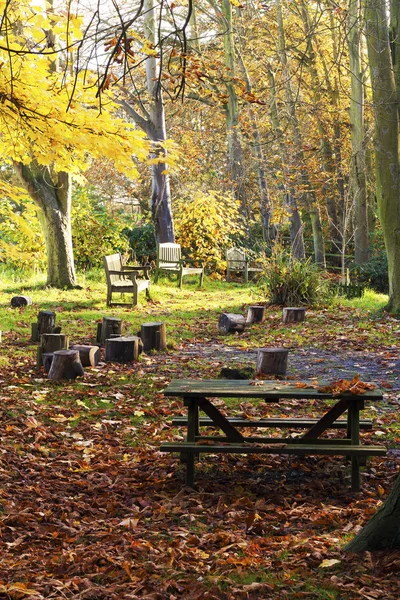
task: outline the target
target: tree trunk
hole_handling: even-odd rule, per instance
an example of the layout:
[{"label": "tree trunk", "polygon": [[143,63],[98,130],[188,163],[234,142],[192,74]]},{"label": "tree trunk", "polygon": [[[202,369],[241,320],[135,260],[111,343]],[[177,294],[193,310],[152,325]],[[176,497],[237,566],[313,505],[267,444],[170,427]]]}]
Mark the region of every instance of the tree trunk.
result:
[{"label": "tree trunk", "polygon": [[[137,101],[136,94],[132,97],[132,102],[125,100],[118,101],[125,111],[146,134],[154,144],[153,158],[159,161],[152,165],[152,193],[150,205],[157,243],[175,242],[174,226],[172,213],[170,184],[168,173],[168,166],[163,159],[167,157],[167,151],[162,145],[167,138],[164,107],[161,83],[160,65],[157,56],[150,55],[146,59],[146,77],[148,97],[148,110],[146,110],[143,103],[139,102],[143,115],[138,112],[132,105],[133,101]],[[147,40],[151,42],[153,48],[157,48],[158,41],[156,34],[155,13],[154,0],[144,0],[143,8],[144,12],[144,34]]]},{"label": "tree trunk", "polygon": [[45,239],[47,258],[47,285],[61,289],[76,287],[76,279],[73,255],[71,225],[71,192],[72,184],[70,175],[64,172],[54,173],[47,167],[41,167],[33,161],[29,166],[15,162],[14,167],[21,181],[31,197],[39,208],[38,215]]},{"label": "tree trunk", "polygon": [[352,157],[352,173],[351,178],[354,207],[354,242],[355,250],[354,259],[356,264],[362,264],[368,261],[369,248],[368,239],[368,216],[367,201],[365,149],[364,102],[363,75],[361,68],[360,39],[360,0],[350,0],[348,16],[348,35],[351,83],[350,114]]},{"label": "tree trunk", "polygon": [[387,309],[394,313],[400,313],[400,206],[399,202],[400,192],[399,178],[398,117],[397,93],[390,50],[388,25],[385,0],[364,0],[366,35],[374,106],[375,124],[374,144],[376,163],[377,197],[379,216],[384,238],[388,260],[389,288],[389,303]]},{"label": "tree trunk", "polygon": [[226,87],[228,100],[225,106],[227,135],[228,139],[229,157],[229,165],[231,174],[234,196],[240,203],[242,212],[248,221],[249,215],[249,208],[247,204],[245,192],[245,177],[244,160],[240,136],[239,110],[238,99],[234,85],[235,71],[235,46],[233,36],[232,7],[230,0],[222,0],[219,10],[222,12],[224,19],[223,27],[225,32],[223,36],[225,59],[225,65],[227,69],[226,82]]},{"label": "tree trunk", "polygon": [[[260,132],[256,115],[250,103],[248,103],[248,113],[250,122],[253,141],[251,147],[256,162],[257,176],[260,196],[259,203],[262,229],[264,242],[269,242],[276,238],[276,229],[273,225],[271,220],[272,214],[272,208],[269,193],[267,180],[264,167],[264,157]],[[252,94],[252,84],[241,53],[237,51],[240,66],[246,86],[246,90],[248,94]]]},{"label": "tree trunk", "polygon": [[400,476],[398,476],[393,489],[383,504],[362,530],[357,535],[344,549],[350,552],[356,552],[382,550],[387,549],[400,548]]}]

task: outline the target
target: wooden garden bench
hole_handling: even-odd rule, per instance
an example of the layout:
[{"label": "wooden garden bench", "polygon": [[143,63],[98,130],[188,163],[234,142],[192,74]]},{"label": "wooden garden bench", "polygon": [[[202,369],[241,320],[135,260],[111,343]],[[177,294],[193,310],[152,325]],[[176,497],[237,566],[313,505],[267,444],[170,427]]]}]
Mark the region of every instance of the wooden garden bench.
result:
[{"label": "wooden garden bench", "polygon": [[204,272],[204,268],[202,263],[200,267],[186,266],[194,263],[191,260],[182,258],[181,253],[181,248],[180,244],[168,243],[161,243],[157,245],[157,253],[155,275],[155,283],[157,282],[159,277],[162,272],[171,273],[176,273],[178,277],[179,288],[183,287],[182,286],[184,276],[198,274],[200,277],[199,286],[203,286]]},{"label": "wooden garden bench", "polygon": [[145,290],[148,299],[150,296],[149,288],[150,290],[149,267],[141,267],[127,266],[122,264],[122,258],[119,253],[114,255],[104,256],[103,261],[106,275],[107,285],[107,306],[120,305],[129,305],[125,302],[118,303],[112,302],[112,293],[132,294],[132,301],[128,304],[135,306],[138,304],[138,293]]},{"label": "wooden garden bench", "polygon": [[262,268],[253,266],[250,266],[250,262],[246,255],[244,251],[238,248],[231,248],[226,251],[226,261],[227,265],[226,272],[226,281],[230,281],[232,272],[237,273],[243,276],[244,283],[248,283],[249,275],[262,272]]},{"label": "wooden garden bench", "polygon": [[[188,411],[187,417],[178,417],[173,419],[173,424],[186,426],[186,442],[163,443],[159,449],[163,452],[180,452],[182,462],[186,463],[186,484],[192,487],[194,483],[194,462],[200,453],[276,454],[281,453],[292,455],[334,455],[350,457],[351,463],[351,483],[352,491],[360,491],[360,464],[365,457],[386,455],[386,450],[383,446],[361,445],[360,440],[360,429],[372,429],[372,423],[368,419],[360,420],[360,412],[363,408],[366,400],[379,401],[383,398],[380,390],[368,390],[362,395],[354,395],[347,393],[333,399],[331,393],[318,391],[323,384],[298,386],[292,383],[275,381],[223,380],[173,380],[164,391],[164,396],[181,397]],[[288,399],[295,400],[301,403],[308,400],[330,400],[334,403],[324,408],[325,411],[320,418],[304,419],[263,419],[256,421],[236,417],[227,418],[209,398],[221,398],[262,399],[269,403],[278,403]],[[242,428],[296,428],[306,430],[300,437],[275,437],[245,436],[238,430]],[[325,438],[320,436],[330,429],[346,429],[346,437]],[[224,435],[201,434],[200,429],[204,426],[220,430]],[[199,410],[205,413],[206,417],[199,418]],[[347,419],[340,418],[346,411]]]}]

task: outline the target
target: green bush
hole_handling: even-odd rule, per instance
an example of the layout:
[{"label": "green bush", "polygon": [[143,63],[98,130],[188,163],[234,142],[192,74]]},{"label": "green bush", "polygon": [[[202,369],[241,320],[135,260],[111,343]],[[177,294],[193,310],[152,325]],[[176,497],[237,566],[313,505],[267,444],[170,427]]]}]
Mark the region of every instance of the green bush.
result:
[{"label": "green bush", "polygon": [[389,290],[388,267],[386,251],[381,250],[376,254],[367,262],[354,268],[353,273],[358,283],[370,288],[377,292],[387,294]]},{"label": "green bush", "polygon": [[125,252],[128,246],[128,242],[122,231],[126,224],[124,218],[118,214],[111,215],[104,204],[97,198],[91,195],[90,190],[79,188],[74,194],[71,219],[72,223],[72,234],[75,264],[78,269],[85,270],[95,267],[101,267],[103,256],[117,252]]},{"label": "green bush", "polygon": [[125,229],[123,232],[128,240],[129,246],[133,253],[135,260],[140,264],[144,264],[156,260],[156,244],[154,226],[153,224],[149,222],[130,229]]},{"label": "green bush", "polygon": [[259,281],[258,286],[264,298],[269,304],[286,306],[313,305],[327,299],[328,287],[326,282],[321,272],[312,264],[310,259],[306,261],[302,261],[291,258],[286,255],[279,254],[276,250],[272,257],[265,261],[264,269],[261,277]]}]

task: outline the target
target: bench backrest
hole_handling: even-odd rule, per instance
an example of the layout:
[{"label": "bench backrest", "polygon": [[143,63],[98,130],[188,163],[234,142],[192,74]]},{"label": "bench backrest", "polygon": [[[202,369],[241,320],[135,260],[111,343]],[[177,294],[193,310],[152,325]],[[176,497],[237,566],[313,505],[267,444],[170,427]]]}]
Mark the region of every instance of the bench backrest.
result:
[{"label": "bench backrest", "polygon": [[228,267],[235,268],[243,268],[246,262],[246,255],[244,251],[237,248],[231,248],[226,250],[226,259]]},{"label": "bench backrest", "polygon": [[[160,268],[164,267],[166,268],[175,269],[173,268],[179,269],[179,262],[181,258],[181,248],[180,244],[168,243],[161,243],[157,245],[157,267]],[[172,264],[176,262],[176,265]]]},{"label": "bench backrest", "polygon": [[117,254],[115,254],[103,257],[103,261],[108,285],[110,285],[121,280],[121,276],[113,274],[110,274],[110,271],[122,271],[122,260],[121,256],[118,252]]}]

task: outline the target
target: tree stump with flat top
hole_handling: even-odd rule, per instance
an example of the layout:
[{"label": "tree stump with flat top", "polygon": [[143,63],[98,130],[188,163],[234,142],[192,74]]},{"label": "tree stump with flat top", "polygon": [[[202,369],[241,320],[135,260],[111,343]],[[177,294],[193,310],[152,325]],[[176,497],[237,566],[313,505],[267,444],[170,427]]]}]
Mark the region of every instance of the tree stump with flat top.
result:
[{"label": "tree stump with flat top", "polygon": [[56,351],[64,349],[68,349],[68,342],[69,344],[68,336],[64,334],[47,333],[43,333],[40,337],[40,343],[37,350],[37,367],[40,368],[43,364],[43,354],[53,353]]},{"label": "tree stump with flat top", "polygon": [[305,320],[305,307],[284,307],[283,310],[283,318],[282,316],[283,323],[302,322]]},{"label": "tree stump with flat top", "polygon": [[79,352],[76,350],[60,350],[55,352],[54,353],[53,358],[48,375],[48,379],[53,380],[72,380],[79,376],[84,376],[84,371],[79,356]]},{"label": "tree stump with flat top", "polygon": [[246,321],[246,323],[260,323],[264,321],[265,317],[266,307],[264,306],[258,305],[248,306],[248,311]]},{"label": "tree stump with flat top", "polygon": [[78,345],[74,345],[69,348],[73,350],[78,350],[82,366],[85,367],[91,366],[95,366],[99,363],[100,359],[100,350],[99,346],[93,345]]},{"label": "tree stump with flat top", "polygon": [[167,345],[166,336],[166,326],[164,322],[149,322],[141,325],[141,329],[140,336],[143,343],[143,351],[148,352],[152,350],[165,350]]},{"label": "tree stump with flat top", "polygon": [[282,348],[262,348],[257,351],[256,374],[278,375],[282,376],[286,375],[288,354],[289,350]]},{"label": "tree stump with flat top", "polygon": [[127,363],[138,359],[139,355],[139,340],[138,336],[127,336],[123,337],[118,337],[107,339],[105,346],[105,362],[116,362]]},{"label": "tree stump with flat top", "polygon": [[114,337],[121,337],[121,329],[122,323],[121,319],[116,318],[112,317],[104,317],[101,323],[97,323],[97,336],[96,340],[97,344],[104,346],[107,339]]}]

